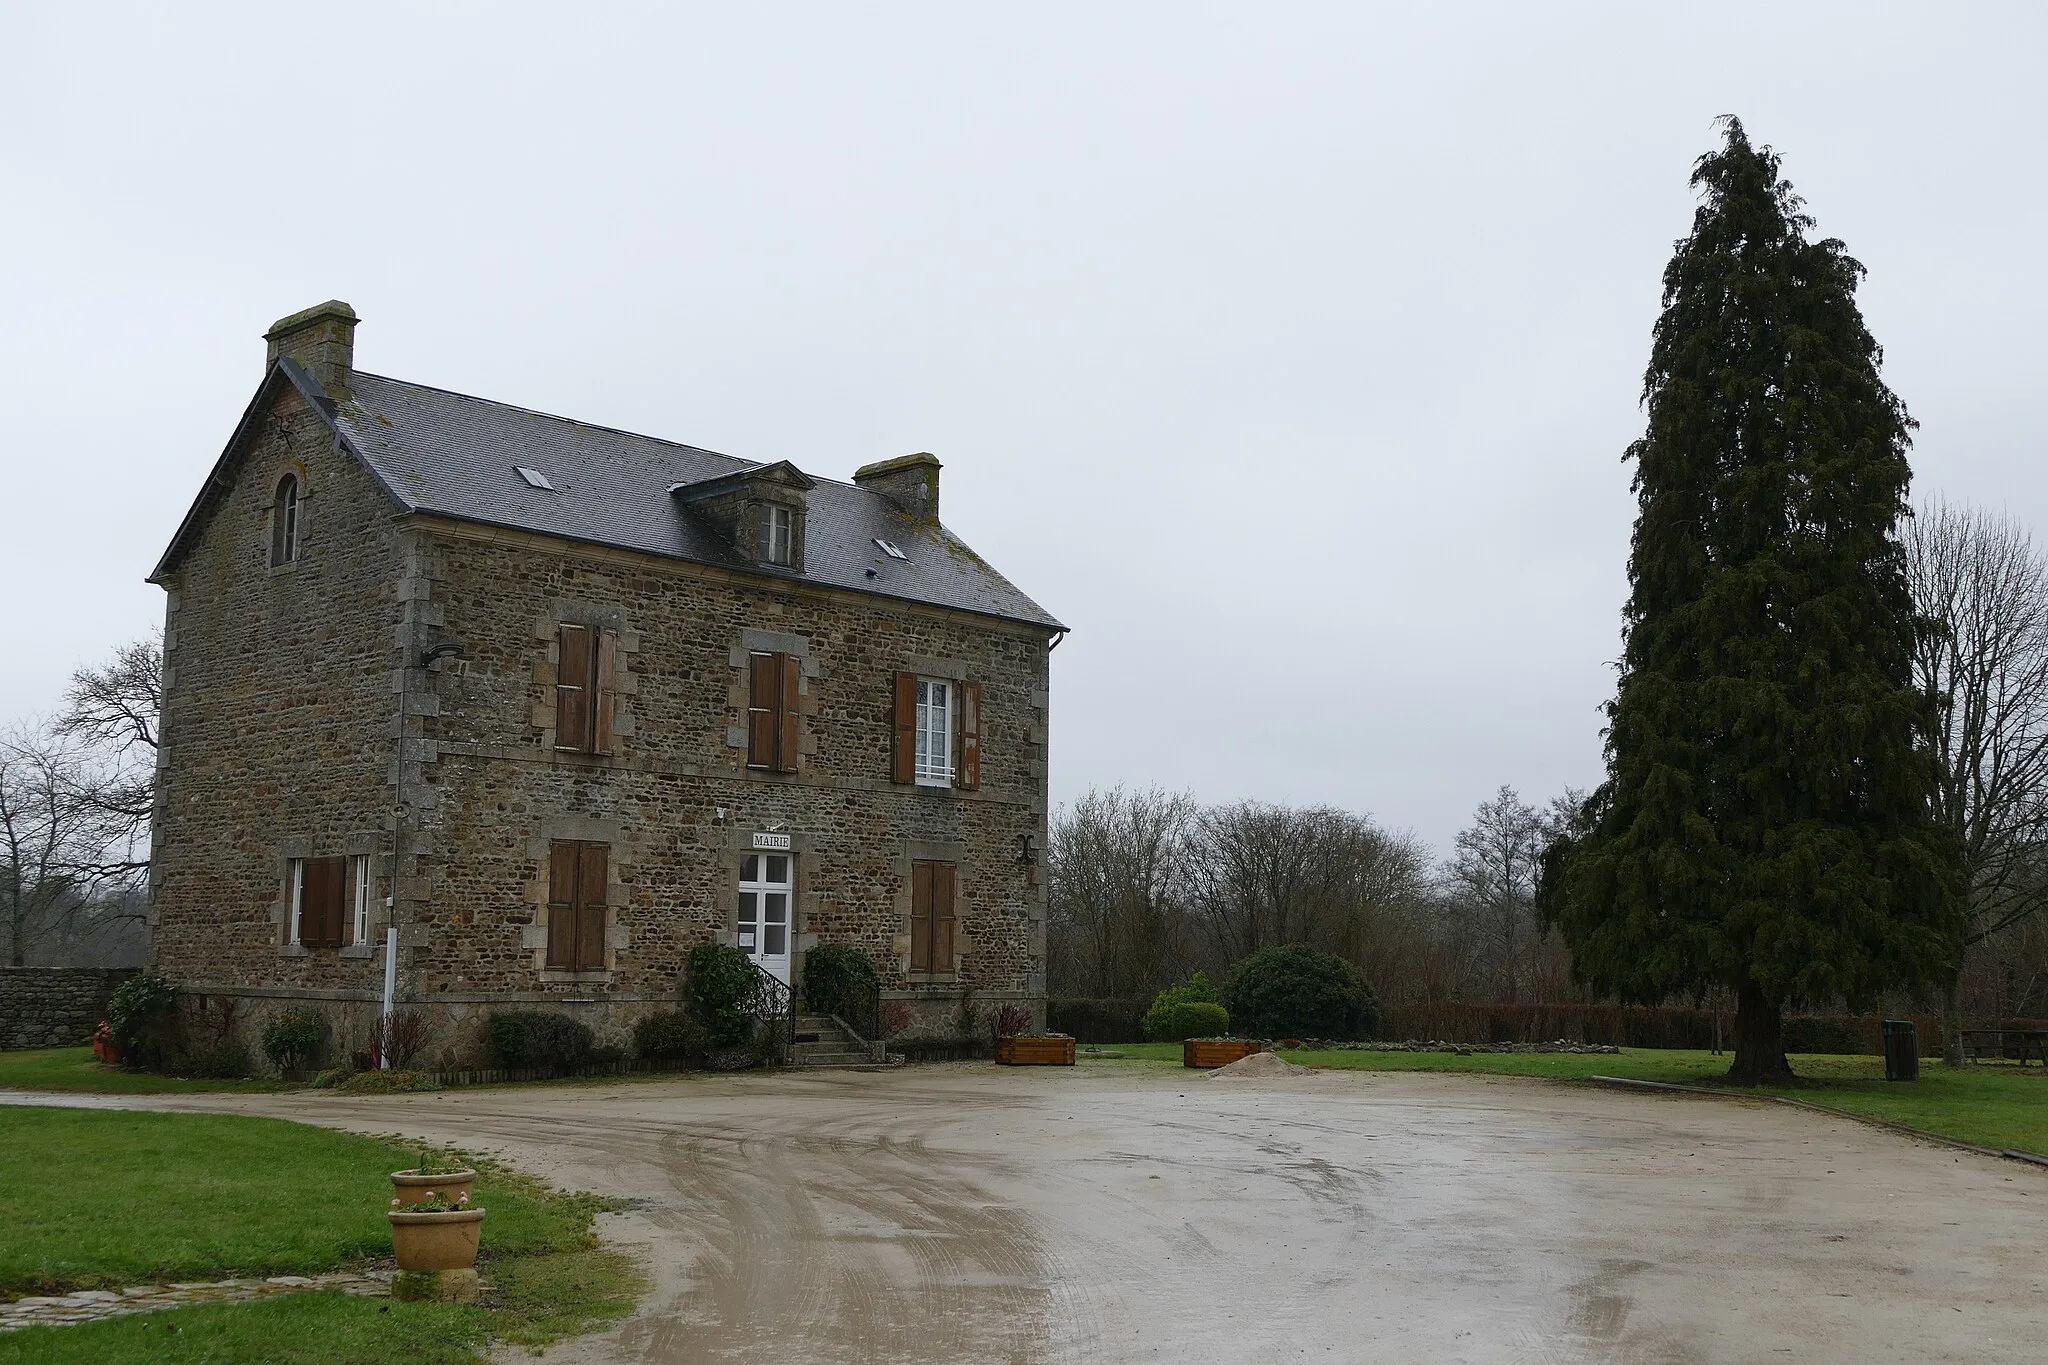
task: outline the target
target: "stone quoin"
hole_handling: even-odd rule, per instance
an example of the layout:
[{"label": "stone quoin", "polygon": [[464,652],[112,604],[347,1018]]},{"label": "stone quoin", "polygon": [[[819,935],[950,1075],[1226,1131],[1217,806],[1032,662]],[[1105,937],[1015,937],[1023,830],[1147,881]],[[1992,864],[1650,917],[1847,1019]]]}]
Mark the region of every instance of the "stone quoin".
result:
[{"label": "stone quoin", "polygon": [[272,326],[263,381],[153,575],[167,593],[163,728],[151,874],[153,960],[188,996],[231,997],[248,1033],[286,1005],[325,1011],[337,1055],[368,1045],[380,1006],[387,926],[396,926],[398,1002],[429,1016],[426,1065],[474,1065],[491,1009],[555,1009],[576,1015],[614,1042],[644,1013],[672,1007],[691,947],[725,941],[788,981],[817,943],[857,946],[877,963],[886,998],[908,1005],[906,1036],[953,1034],[989,1008],[1020,1002],[1043,1022],[1048,656],[1065,629],[939,523],[939,461],[922,453],[862,468],[849,483],[365,373],[354,368],[354,310],[332,301]]}]

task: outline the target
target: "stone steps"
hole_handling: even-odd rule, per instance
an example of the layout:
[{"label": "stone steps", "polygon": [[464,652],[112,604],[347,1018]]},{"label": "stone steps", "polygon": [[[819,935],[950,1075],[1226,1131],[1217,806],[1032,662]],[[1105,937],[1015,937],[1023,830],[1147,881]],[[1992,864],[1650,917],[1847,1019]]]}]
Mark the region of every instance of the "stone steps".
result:
[{"label": "stone steps", "polygon": [[792,1050],[794,1066],[804,1069],[864,1067],[878,1065],[874,1055],[831,1018],[824,1015],[798,1014],[796,1021],[796,1042]]}]

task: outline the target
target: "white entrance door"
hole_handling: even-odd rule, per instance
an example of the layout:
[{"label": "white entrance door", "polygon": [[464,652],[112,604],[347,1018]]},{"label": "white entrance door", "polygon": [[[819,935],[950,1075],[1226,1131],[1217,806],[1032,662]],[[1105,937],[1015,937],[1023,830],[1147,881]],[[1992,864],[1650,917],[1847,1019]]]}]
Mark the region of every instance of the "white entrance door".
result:
[{"label": "white entrance door", "polygon": [[792,857],[786,854],[747,854],[742,861],[737,927],[739,948],[785,985],[790,979]]}]

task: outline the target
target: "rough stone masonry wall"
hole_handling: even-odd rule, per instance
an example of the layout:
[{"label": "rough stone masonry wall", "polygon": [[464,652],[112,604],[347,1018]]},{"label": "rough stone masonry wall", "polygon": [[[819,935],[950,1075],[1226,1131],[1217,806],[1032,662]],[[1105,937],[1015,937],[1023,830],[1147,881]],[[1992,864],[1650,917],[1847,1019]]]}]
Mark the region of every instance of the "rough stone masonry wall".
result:
[{"label": "rough stone masonry wall", "polygon": [[122,981],[135,974],[133,969],[63,968],[0,968],[0,1050],[71,1046],[88,1042],[105,1014],[110,997]]},{"label": "rough stone masonry wall", "polygon": [[[629,1016],[672,1001],[690,947],[732,934],[741,862],[757,829],[787,831],[796,857],[799,944],[851,943],[879,961],[890,995],[910,1002],[930,1032],[953,1030],[964,990],[980,1009],[1012,1001],[1043,1010],[1042,877],[1022,858],[1026,834],[1042,849],[1045,829],[1046,632],[908,604],[473,528],[442,528],[428,574],[442,621],[467,652],[460,673],[441,677],[425,753],[421,879],[431,890],[430,922],[409,936],[409,979],[420,1000],[470,1004],[504,993],[580,1006],[622,1027]],[[894,677],[899,668],[979,682],[983,688],[980,790],[903,787],[890,781]],[[604,758],[554,750],[555,626],[564,621],[615,628],[620,636],[616,750]],[[606,965],[598,974],[545,970],[547,846],[564,838],[594,839],[611,845]],[[802,657],[800,771],[786,775],[747,770],[744,749],[746,655],[758,648]],[[959,926],[957,970],[913,978],[908,971],[910,861],[927,856],[958,864]]]},{"label": "rough stone masonry wall", "polygon": [[[156,968],[198,990],[247,987],[282,996],[375,991],[377,972],[368,944],[311,953],[287,943],[288,858],[368,853],[374,874],[381,877],[389,838],[387,772],[394,715],[405,532],[392,521],[394,506],[295,391],[287,388],[256,429],[253,441],[167,588],[164,718],[151,874]],[[287,470],[301,477],[300,557],[287,566],[269,564],[273,491]],[[381,908],[367,938],[381,937]]]}]

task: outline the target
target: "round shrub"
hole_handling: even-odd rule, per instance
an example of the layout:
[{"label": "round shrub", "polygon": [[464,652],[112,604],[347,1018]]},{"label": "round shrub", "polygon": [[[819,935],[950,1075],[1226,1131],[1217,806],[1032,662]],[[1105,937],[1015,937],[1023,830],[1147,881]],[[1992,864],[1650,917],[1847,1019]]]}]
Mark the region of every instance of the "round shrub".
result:
[{"label": "round shrub", "polygon": [[633,1052],[638,1058],[670,1062],[680,1062],[702,1045],[701,1032],[687,1015],[680,1011],[662,1011],[644,1017],[635,1024],[633,1032]]},{"label": "round shrub", "polygon": [[1229,1013],[1239,1033],[1253,1037],[1290,1037],[1352,1040],[1370,1037],[1378,1025],[1377,1001],[1356,967],[1346,960],[1302,943],[1264,950],[1237,963],[1225,994]]},{"label": "round shrub", "polygon": [[719,1049],[730,1048],[749,1040],[754,1032],[753,1006],[759,987],[759,973],[746,954],[728,945],[709,943],[694,948],[690,954],[685,992],[688,1011],[708,1046]]},{"label": "round shrub", "polygon": [[[1216,993],[1205,974],[1198,971],[1187,981],[1160,991],[1143,1017],[1141,1027],[1145,1037],[1153,1041],[1181,1041],[1189,1037],[1218,1036],[1228,1031],[1228,1014],[1218,1005]],[[1202,1011],[1189,1012],[1188,1007],[1205,1004],[1214,1008],[1214,1012]]]},{"label": "round shrub", "polygon": [[180,1070],[187,1076],[204,1079],[238,1079],[250,1076],[253,1068],[249,1049],[235,1038],[221,1038],[187,1052],[180,1062]]},{"label": "round shrub", "polygon": [[284,1075],[298,1075],[312,1063],[320,1050],[325,1034],[324,1017],[311,1011],[293,1008],[279,1012],[266,1023],[262,1035],[262,1046],[265,1054]]},{"label": "round shrub", "polygon": [[120,1051],[121,1065],[131,1069],[161,1069],[167,1057],[169,1025],[176,1006],[175,988],[168,979],[152,971],[142,971],[120,983],[110,999],[107,1020],[110,1037]]},{"label": "round shrub", "polygon": [[542,1011],[507,1011],[491,1013],[485,1025],[485,1049],[491,1067],[509,1070],[571,1071],[590,1063],[595,1047],[595,1039],[589,1027],[565,1014]]},{"label": "round shrub", "polygon": [[858,949],[843,945],[822,945],[808,951],[804,956],[802,986],[804,1003],[813,1010],[842,1017],[865,1012],[877,982],[876,968],[870,958]]},{"label": "round shrub", "polygon": [[1148,1040],[1160,1042],[1179,1042],[1191,1038],[1221,1037],[1229,1033],[1230,1015],[1222,1005],[1205,1001],[1178,1001],[1161,1005],[1156,1003],[1144,1018],[1144,1031]]}]

